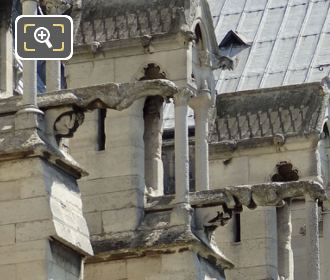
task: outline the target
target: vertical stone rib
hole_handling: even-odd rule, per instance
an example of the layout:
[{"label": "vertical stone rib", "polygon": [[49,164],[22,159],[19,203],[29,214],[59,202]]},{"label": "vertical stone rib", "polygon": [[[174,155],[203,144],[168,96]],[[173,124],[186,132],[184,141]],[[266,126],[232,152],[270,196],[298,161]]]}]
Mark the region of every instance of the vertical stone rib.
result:
[{"label": "vertical stone rib", "polygon": [[188,138],[188,122],[187,118],[188,108],[188,100],[191,96],[191,92],[187,89],[183,89],[174,97],[175,111],[175,184],[176,192],[175,199],[177,203],[188,203],[189,197],[189,161]]},{"label": "vertical stone rib", "polygon": [[291,245],[292,228],[291,217],[291,202],[289,199],[284,206],[280,208],[277,208],[277,225],[278,229],[277,233],[278,237],[278,272],[279,276],[283,277],[288,280],[294,280],[294,266],[293,253]]},{"label": "vertical stone rib", "polygon": [[318,217],[318,204],[316,200],[312,198],[307,194],[305,198],[306,220],[306,251],[307,261],[306,265],[307,271],[307,279],[320,280],[320,255],[319,240]]},{"label": "vertical stone rib", "polygon": [[[23,61],[23,93],[24,91],[23,98],[23,103],[25,106],[29,106],[36,107],[37,105],[36,97],[37,93],[37,61],[35,60],[31,60],[27,61]],[[24,15],[36,15],[37,13],[37,5],[38,1],[36,0],[22,0],[22,10]]]},{"label": "vertical stone rib", "polygon": [[211,96],[209,91],[205,90],[197,96],[192,98],[190,103],[189,103],[194,110],[195,118],[195,161],[196,191],[209,190],[209,178],[208,143],[208,126],[209,128],[208,119],[208,115],[209,109],[211,105]]}]

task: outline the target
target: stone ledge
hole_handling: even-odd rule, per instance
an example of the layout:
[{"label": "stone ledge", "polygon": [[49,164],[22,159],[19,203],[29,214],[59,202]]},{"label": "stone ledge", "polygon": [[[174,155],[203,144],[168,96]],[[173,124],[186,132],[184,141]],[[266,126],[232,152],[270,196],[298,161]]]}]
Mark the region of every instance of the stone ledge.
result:
[{"label": "stone ledge", "polygon": [[[284,199],[303,197],[306,193],[313,198],[323,202],[328,199],[324,188],[320,183],[313,181],[294,181],[296,182],[274,183],[268,183],[251,185],[231,186],[220,189],[210,190],[190,193],[190,205],[195,208],[200,208],[225,205],[229,209],[241,210],[243,206],[253,209],[259,206],[282,206]],[[166,195],[168,196],[154,197],[148,197],[145,209],[148,212],[160,211],[172,209],[174,206],[174,195]]]},{"label": "stone ledge", "polygon": [[186,227],[182,226],[175,226],[149,230],[139,230],[132,232],[117,233],[112,235],[108,235],[100,240],[92,241],[93,248],[95,255],[92,257],[87,258],[86,263],[92,263],[101,262],[129,258],[138,258],[152,255],[165,254],[172,254],[191,250],[220,268],[224,269],[233,268],[233,263],[222,254],[218,249],[216,250],[195,236],[192,231]]},{"label": "stone ledge", "polygon": [[[135,101],[141,98],[151,96],[173,97],[179,90],[175,84],[168,80],[159,80],[139,81],[130,83],[111,83],[85,87],[74,89],[66,89],[47,93],[43,95],[39,95],[37,100],[39,108],[43,111],[52,108],[67,106],[74,106],[84,110],[91,110],[99,108],[105,108],[117,110],[122,110],[128,108]],[[0,114],[13,114],[23,108],[22,101],[22,96],[14,96],[6,99],[0,99]]]},{"label": "stone ledge", "polygon": [[4,161],[28,157],[40,157],[45,159],[56,166],[68,172],[76,178],[79,178],[88,174],[85,170],[81,168],[77,162],[68,154],[49,143],[49,141],[43,139],[38,130],[30,129],[24,130],[12,131],[4,133],[0,133],[0,161]]},{"label": "stone ledge", "polygon": [[[275,136],[266,136],[262,137],[256,137],[247,139],[237,140],[225,140],[217,142],[210,142],[209,146],[210,150],[210,154],[217,153],[222,153],[227,152],[232,153],[239,150],[260,148],[273,146],[276,147],[275,140]],[[320,132],[316,131],[312,131],[307,134],[303,135],[296,133],[287,133],[285,136],[285,140],[287,143],[290,138],[292,142],[293,141],[303,139],[311,142],[314,148],[316,148],[320,137]]]}]

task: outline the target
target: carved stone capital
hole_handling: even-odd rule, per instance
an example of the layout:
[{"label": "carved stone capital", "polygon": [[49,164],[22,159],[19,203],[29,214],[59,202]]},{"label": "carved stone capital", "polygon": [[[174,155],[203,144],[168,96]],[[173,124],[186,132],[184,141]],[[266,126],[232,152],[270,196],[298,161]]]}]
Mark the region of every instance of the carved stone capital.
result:
[{"label": "carved stone capital", "polygon": [[177,92],[174,96],[174,104],[177,106],[181,106],[188,105],[188,102],[194,95],[191,89],[190,89],[186,87],[179,89],[178,94]]},{"label": "carved stone capital", "polygon": [[204,93],[197,95],[191,98],[189,102],[189,106],[196,111],[204,110],[208,110],[211,108],[212,104],[212,100],[211,95],[210,93],[205,93],[204,91]]}]

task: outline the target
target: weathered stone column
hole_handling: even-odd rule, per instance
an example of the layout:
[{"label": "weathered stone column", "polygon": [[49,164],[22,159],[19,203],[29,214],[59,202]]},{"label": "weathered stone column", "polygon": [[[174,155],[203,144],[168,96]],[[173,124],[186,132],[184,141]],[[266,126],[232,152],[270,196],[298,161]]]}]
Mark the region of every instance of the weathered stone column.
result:
[{"label": "weathered stone column", "polygon": [[292,226],[291,219],[291,201],[287,200],[284,206],[277,209],[277,225],[278,247],[278,273],[280,277],[284,277],[284,279],[289,280],[294,280],[294,264],[293,253],[291,245]]},{"label": "weathered stone column", "polygon": [[318,211],[318,201],[306,194],[305,198],[306,220],[306,250],[307,262],[306,266],[307,270],[307,275],[308,273],[307,279],[320,280],[320,251],[319,244]]},{"label": "weathered stone column", "polygon": [[160,196],[164,194],[163,177],[162,147],[162,138],[163,128],[162,130],[163,121],[163,105],[164,99],[160,96],[154,96],[156,97],[147,98],[144,109],[144,124],[145,128],[144,133],[145,155],[145,176],[146,186],[149,193],[156,196]]},{"label": "weathered stone column", "polygon": [[189,104],[194,110],[195,118],[195,181],[196,191],[209,190],[209,163],[208,158],[209,154],[208,147],[208,114],[211,104],[212,104],[210,91],[206,85],[205,89],[201,90],[200,94],[192,98]]},{"label": "weathered stone column", "polygon": [[1,97],[8,97],[13,95],[13,47],[12,33],[8,23],[8,17],[6,16],[0,19],[0,64],[0,89]]},{"label": "weathered stone column", "polygon": [[329,254],[330,250],[330,209],[328,203],[324,202],[323,207],[324,207],[323,216],[323,244],[322,249],[325,253],[323,254],[324,258],[321,269],[322,273],[321,274],[321,279],[323,280],[327,280],[329,279],[330,271],[330,258]]},{"label": "weathered stone column", "polygon": [[[23,61],[23,93],[22,104],[24,107],[23,109],[17,112],[15,122],[15,129],[25,129],[34,128],[38,127],[39,116],[44,114],[38,109],[37,104],[37,60],[30,60],[28,61]],[[25,15],[37,15],[37,10],[38,0],[21,0],[23,13]]]},{"label": "weathered stone column", "polygon": [[188,108],[188,101],[192,95],[191,91],[187,88],[183,88],[174,98],[175,112],[175,203],[176,205],[171,214],[171,226],[183,226],[189,228],[191,224],[191,208],[189,204],[189,159],[188,122],[187,118]]},{"label": "weathered stone column", "polygon": [[[56,91],[61,89],[61,61],[50,60],[46,62],[46,91],[50,92],[51,91]],[[68,147],[69,145],[69,138],[62,138],[60,142],[58,144],[61,149],[66,149],[63,147]],[[52,131],[54,127],[48,126],[47,125],[47,129]],[[51,141],[55,139],[50,138],[50,142]],[[48,117],[47,115],[46,119],[50,119]],[[49,114],[48,112],[45,114]]]},{"label": "weathered stone column", "polygon": [[62,89],[61,88],[61,65],[60,61],[54,60],[50,60],[46,62],[46,88],[48,92],[50,91],[54,91]]},{"label": "weathered stone column", "polygon": [[[36,107],[37,81],[37,61],[35,60],[30,60],[28,61],[23,61],[23,88],[24,92],[23,97],[23,101],[24,105],[27,105],[32,107]],[[22,7],[23,15],[35,15],[37,14],[37,10],[38,0],[21,0],[22,4]]]},{"label": "weathered stone column", "polygon": [[191,96],[191,92],[188,88],[184,88],[174,97],[175,113],[175,190],[176,194],[175,197],[177,203],[188,203],[189,195],[189,160],[188,137],[188,123],[187,119],[188,105],[188,101]]}]

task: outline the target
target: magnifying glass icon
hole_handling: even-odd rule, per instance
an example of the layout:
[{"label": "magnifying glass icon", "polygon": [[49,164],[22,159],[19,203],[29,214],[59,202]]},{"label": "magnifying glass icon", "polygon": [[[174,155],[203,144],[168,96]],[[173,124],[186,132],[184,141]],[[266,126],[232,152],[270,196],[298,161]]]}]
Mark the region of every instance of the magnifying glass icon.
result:
[{"label": "magnifying glass icon", "polygon": [[52,48],[53,46],[50,41],[49,39],[50,37],[50,33],[48,29],[44,27],[38,27],[34,32],[34,39],[39,43],[44,43],[46,44],[48,48]]}]

